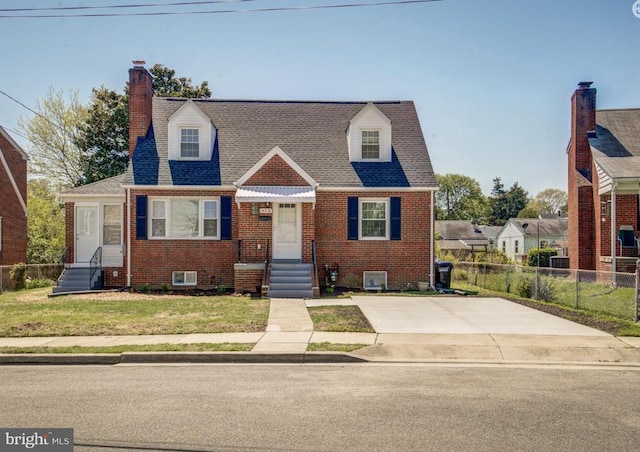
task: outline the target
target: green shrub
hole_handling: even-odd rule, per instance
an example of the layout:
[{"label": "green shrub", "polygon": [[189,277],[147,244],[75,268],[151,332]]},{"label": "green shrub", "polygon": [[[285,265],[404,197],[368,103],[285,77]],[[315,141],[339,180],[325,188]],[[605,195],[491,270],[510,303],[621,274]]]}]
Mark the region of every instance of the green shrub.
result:
[{"label": "green shrub", "polygon": [[139,291],[143,293],[144,293],[148,292],[149,288],[149,286],[145,284],[141,286],[140,285]]},{"label": "green shrub", "polygon": [[532,285],[533,285],[531,280],[525,278],[521,279],[520,279],[516,285],[516,292],[519,296],[527,298],[531,298],[532,290]]},{"label": "green shrub", "polygon": [[539,256],[539,267],[550,267],[550,257],[557,255],[557,251],[552,248],[544,248],[540,249],[536,248],[533,248],[528,251],[527,256],[527,265],[534,267],[538,266],[538,254]]},{"label": "green shrub", "polygon": [[168,293],[168,285],[167,283],[163,283],[161,286],[161,291],[166,293],[167,291]]},{"label": "green shrub", "polygon": [[26,288],[27,267],[25,263],[17,263],[10,269],[10,278],[14,281],[16,290],[21,290]]},{"label": "green shrub", "polygon": [[55,282],[49,279],[45,279],[44,278],[40,279],[31,279],[26,281],[26,288],[29,289],[34,289],[39,288],[50,287],[55,285]]}]

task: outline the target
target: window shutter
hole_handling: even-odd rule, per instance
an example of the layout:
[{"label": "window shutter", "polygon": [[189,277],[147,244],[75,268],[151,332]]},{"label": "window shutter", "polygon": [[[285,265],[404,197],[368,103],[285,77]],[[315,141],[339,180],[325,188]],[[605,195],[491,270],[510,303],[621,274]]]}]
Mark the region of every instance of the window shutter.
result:
[{"label": "window shutter", "polygon": [[390,197],[390,236],[391,240],[401,240],[401,197]]},{"label": "window shutter", "polygon": [[221,196],[221,240],[232,240],[232,200],[231,196]]},{"label": "window shutter", "polygon": [[348,240],[358,240],[359,221],[358,214],[359,206],[358,201],[358,197],[348,197]]},{"label": "window shutter", "polygon": [[136,195],[136,240],[147,240],[147,195]]}]

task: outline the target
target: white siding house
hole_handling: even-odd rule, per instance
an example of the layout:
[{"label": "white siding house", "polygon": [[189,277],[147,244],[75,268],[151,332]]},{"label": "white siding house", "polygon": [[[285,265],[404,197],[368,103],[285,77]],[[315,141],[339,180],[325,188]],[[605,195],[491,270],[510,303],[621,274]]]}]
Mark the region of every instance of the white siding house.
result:
[{"label": "white siding house", "polygon": [[496,248],[500,251],[504,252],[509,259],[518,263],[522,262],[530,249],[535,248],[558,247],[558,244],[566,242],[567,238],[568,220],[565,218],[541,219],[533,219],[517,218],[509,220],[498,234],[496,240]]}]

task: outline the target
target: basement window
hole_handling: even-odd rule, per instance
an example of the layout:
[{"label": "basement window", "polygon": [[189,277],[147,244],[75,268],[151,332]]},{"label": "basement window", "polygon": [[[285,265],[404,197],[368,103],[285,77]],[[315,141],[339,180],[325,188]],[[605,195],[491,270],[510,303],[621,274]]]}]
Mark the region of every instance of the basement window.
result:
[{"label": "basement window", "polygon": [[173,271],[172,274],[172,285],[177,286],[197,286],[197,271]]}]

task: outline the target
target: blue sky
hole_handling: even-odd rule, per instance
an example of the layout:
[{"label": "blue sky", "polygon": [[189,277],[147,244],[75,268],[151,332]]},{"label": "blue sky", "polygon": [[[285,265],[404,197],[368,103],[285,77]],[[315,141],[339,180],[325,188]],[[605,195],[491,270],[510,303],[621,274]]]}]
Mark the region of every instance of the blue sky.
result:
[{"label": "blue sky", "polygon": [[[121,91],[134,58],[165,65],[198,83],[207,79],[215,98],[299,99],[324,100],[414,100],[436,173],[459,173],[475,178],[489,195],[494,177],[500,177],[507,188],[517,181],[532,195],[546,188],[566,188],[566,147],[569,138],[570,96],[580,80],[590,80],[598,90],[598,108],[640,107],[640,21],[632,13],[633,0],[446,0],[420,4],[318,10],[149,17],[22,19],[0,19],[3,58],[0,67],[0,89],[34,109],[50,88],[78,91],[82,100],[88,101],[92,87],[103,85]],[[183,7],[176,10],[248,9],[279,6],[374,2],[378,0],[256,0],[248,3]],[[148,3],[152,1],[98,0],[20,1],[0,0],[0,8]],[[0,94],[0,124],[15,130],[18,117],[29,117],[29,112]],[[27,150],[29,144],[16,137]]]}]

